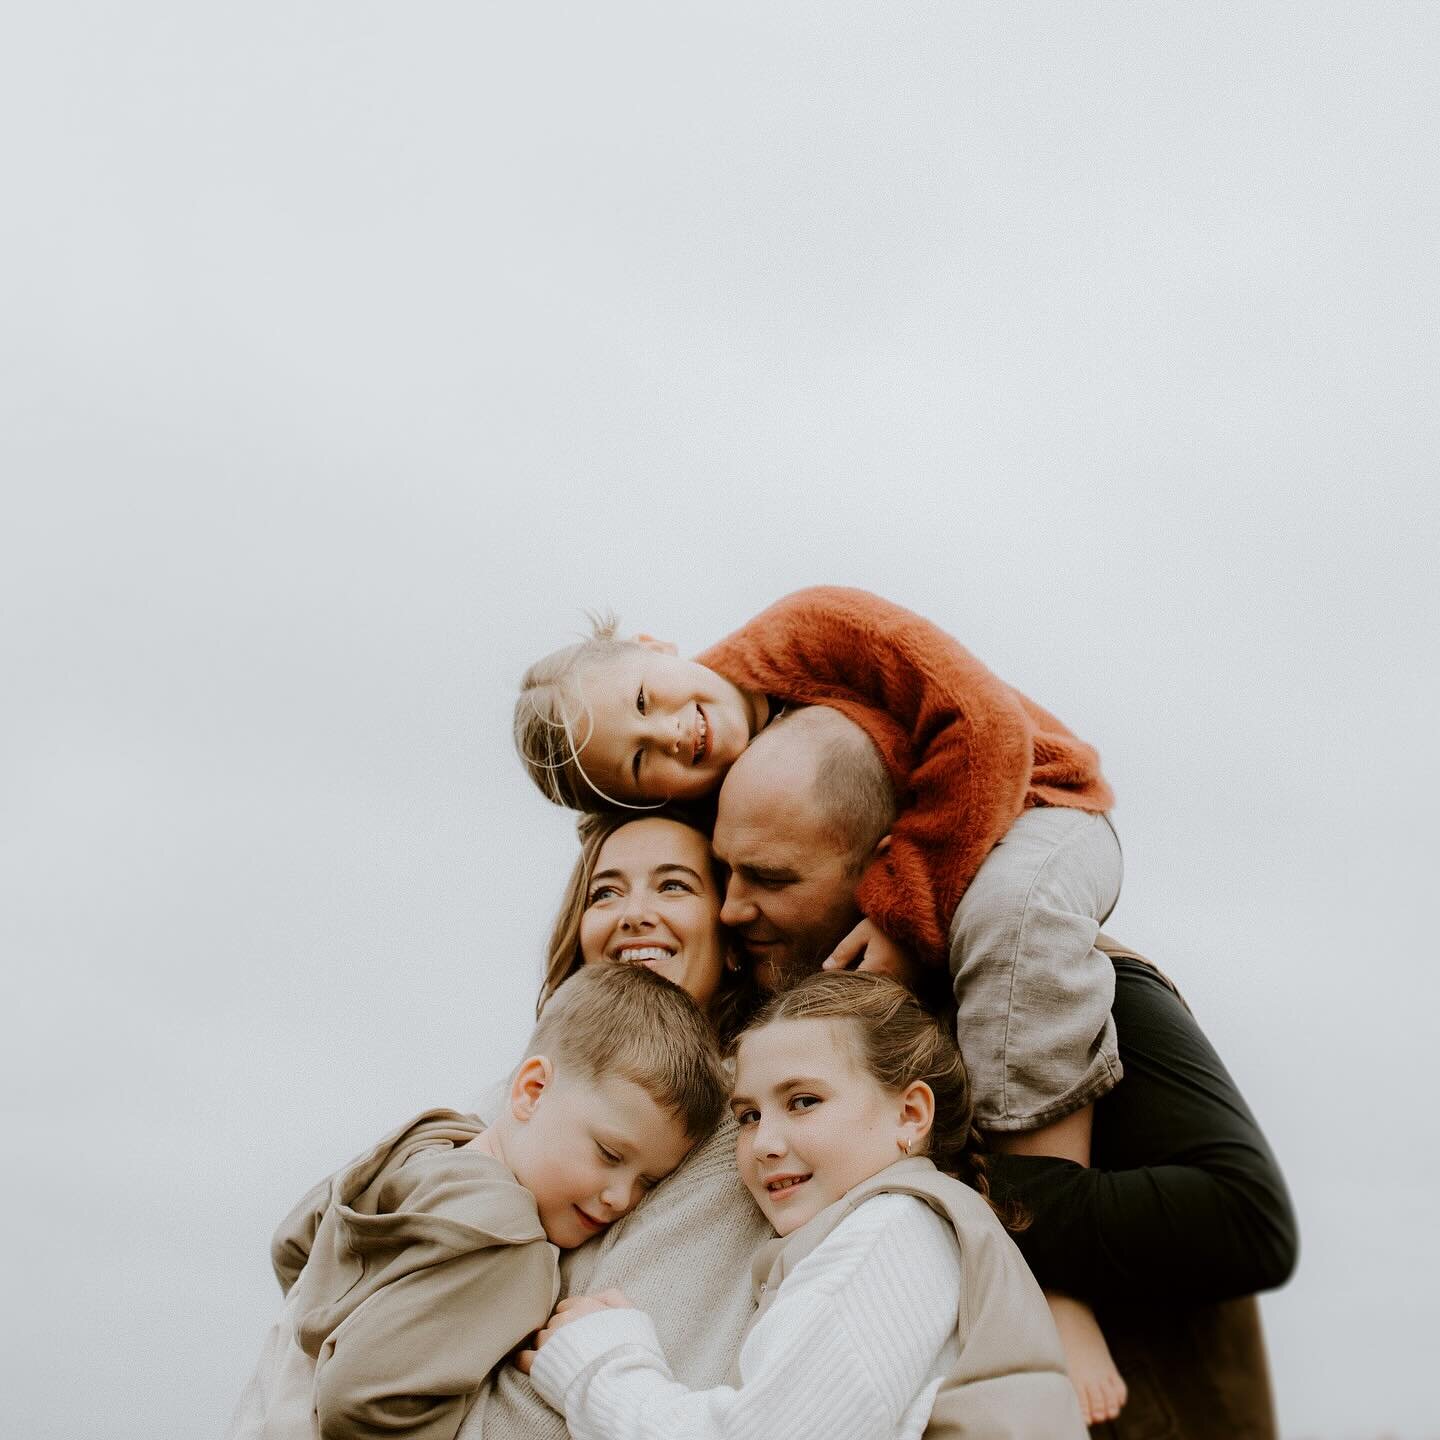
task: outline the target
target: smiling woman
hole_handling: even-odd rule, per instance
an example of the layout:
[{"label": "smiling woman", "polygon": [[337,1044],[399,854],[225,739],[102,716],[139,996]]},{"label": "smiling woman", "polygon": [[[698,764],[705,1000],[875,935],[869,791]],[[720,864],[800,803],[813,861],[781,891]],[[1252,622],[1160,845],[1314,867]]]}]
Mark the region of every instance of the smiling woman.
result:
[{"label": "smiling woman", "polygon": [[723,898],[707,835],[690,823],[664,814],[634,819],[621,816],[584,816],[580,821],[581,853],[570,877],[548,948],[546,972],[537,1010],[541,1010],[563,981],[583,965],[603,960],[645,965],[687,991],[708,1014],[722,1042],[731,1038],[759,1002],[752,969],[719,918]]}]

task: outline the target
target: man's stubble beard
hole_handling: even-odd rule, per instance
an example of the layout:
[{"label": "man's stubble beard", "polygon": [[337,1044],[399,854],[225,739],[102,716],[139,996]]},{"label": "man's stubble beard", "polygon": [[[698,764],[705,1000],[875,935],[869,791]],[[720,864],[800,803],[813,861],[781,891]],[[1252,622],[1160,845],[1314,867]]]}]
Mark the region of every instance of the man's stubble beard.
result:
[{"label": "man's stubble beard", "polygon": [[777,994],[791,987],[809,975],[819,972],[825,959],[833,952],[834,945],[821,945],[817,942],[812,942],[812,946],[797,955],[789,955],[778,961],[771,957],[757,963],[756,976],[761,988],[770,994]]}]

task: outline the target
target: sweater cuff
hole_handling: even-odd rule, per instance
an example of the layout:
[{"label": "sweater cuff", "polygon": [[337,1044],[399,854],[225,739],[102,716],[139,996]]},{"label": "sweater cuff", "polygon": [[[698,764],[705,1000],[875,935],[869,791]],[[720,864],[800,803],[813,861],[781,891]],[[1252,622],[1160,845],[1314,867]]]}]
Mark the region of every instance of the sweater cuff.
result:
[{"label": "sweater cuff", "polygon": [[530,1378],[536,1389],[551,1407],[564,1414],[566,1393],[585,1371],[622,1349],[637,1348],[668,1379],[669,1373],[653,1323],[648,1313],[632,1308],[608,1308],[567,1324],[554,1332],[539,1351],[532,1366]]}]

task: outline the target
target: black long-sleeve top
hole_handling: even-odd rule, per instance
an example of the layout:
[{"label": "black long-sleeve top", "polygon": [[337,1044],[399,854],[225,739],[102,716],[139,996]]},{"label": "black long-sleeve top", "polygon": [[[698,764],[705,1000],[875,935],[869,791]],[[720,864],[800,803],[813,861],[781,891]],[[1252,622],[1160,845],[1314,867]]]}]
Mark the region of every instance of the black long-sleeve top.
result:
[{"label": "black long-sleeve top", "polygon": [[1091,1168],[1045,1156],[991,1156],[992,1183],[998,1199],[1015,1198],[1031,1215],[1031,1224],[1014,1237],[1041,1284],[1098,1305],[1131,1299],[1197,1305],[1281,1286],[1292,1273],[1299,1248],[1294,1212],[1276,1160],[1238,1089],[1185,1004],[1156,970],[1131,958],[1116,957],[1115,1019],[1124,1077],[1095,1107]]}]

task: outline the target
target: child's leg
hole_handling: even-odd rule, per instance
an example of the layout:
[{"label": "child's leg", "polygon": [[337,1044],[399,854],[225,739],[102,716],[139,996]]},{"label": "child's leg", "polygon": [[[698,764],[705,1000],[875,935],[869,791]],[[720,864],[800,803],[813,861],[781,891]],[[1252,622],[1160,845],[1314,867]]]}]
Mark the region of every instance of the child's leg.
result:
[{"label": "child's leg", "polygon": [[[1114,970],[1108,957],[1093,947],[1095,938],[1117,899],[1121,880],[1120,848],[1106,817],[1055,808],[1026,810],[984,863],[959,906],[951,930],[951,969],[957,1001],[957,1033],[976,1099],[976,1120],[1002,1152],[1061,1157],[1088,1166],[1094,1100],[1112,1088],[1121,1075],[1113,1019]],[[1127,1391],[1090,1306],[1069,1296],[1046,1291],[1087,1425],[1116,1418]]]},{"label": "child's leg", "polygon": [[1038,807],[1025,811],[985,861],[961,901],[950,930],[950,965],[958,1008],[956,1033],[970,1073],[979,1128],[992,1132],[1033,1132],[1077,1111],[1111,1089],[1121,1075],[1111,1011],[1114,989],[1114,966],[1092,943],[1119,894],[1122,867],[1118,843],[1107,817],[1070,809]]},{"label": "child's leg", "polygon": [[1083,1302],[1065,1295],[1047,1291],[1046,1295],[1062,1344],[1071,1380],[1076,1390],[1086,1425],[1093,1425],[1116,1418],[1127,1400],[1127,1388],[1113,1361],[1109,1349],[1091,1308]]}]

